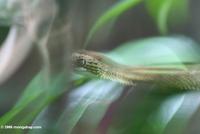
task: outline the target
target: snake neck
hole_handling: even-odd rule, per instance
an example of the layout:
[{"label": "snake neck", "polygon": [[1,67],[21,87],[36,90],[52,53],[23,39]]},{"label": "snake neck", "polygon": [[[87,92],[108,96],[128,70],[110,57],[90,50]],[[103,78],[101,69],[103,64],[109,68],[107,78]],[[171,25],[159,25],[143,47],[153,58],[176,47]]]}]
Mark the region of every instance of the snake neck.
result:
[{"label": "snake neck", "polygon": [[121,83],[127,85],[135,85],[135,83],[142,82],[149,82],[153,81],[156,76],[157,75],[151,75],[146,72],[146,73],[141,71],[141,69],[139,72],[138,68],[132,69],[134,68],[129,69],[125,67],[120,66],[106,65],[108,66],[103,66],[105,67],[100,70],[102,70],[101,75],[98,75],[104,79],[106,79],[120,82]]},{"label": "snake neck", "polygon": [[101,76],[102,78],[110,80],[119,82],[126,85],[134,85],[137,83],[154,83],[160,87],[165,88],[173,88],[185,90],[191,89],[192,90],[196,90],[200,89],[200,82],[199,78],[200,74],[199,71],[193,71],[193,72],[190,70],[172,69],[166,68],[161,69],[159,68],[146,68],[142,67],[128,68],[110,67],[110,66],[106,68],[108,69],[103,69],[105,70],[101,72]]}]

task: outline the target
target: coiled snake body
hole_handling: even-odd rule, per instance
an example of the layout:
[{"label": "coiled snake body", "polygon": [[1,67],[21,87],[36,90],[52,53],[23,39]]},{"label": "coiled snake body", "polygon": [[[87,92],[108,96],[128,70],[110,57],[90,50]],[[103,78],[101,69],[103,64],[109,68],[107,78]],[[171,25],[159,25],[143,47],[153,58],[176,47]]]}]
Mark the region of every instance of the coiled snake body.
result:
[{"label": "coiled snake body", "polygon": [[188,67],[188,69],[169,68],[159,67],[132,67],[124,65],[117,63],[100,53],[90,51],[83,50],[73,53],[72,57],[72,61],[75,66],[75,68],[80,68],[85,71],[90,73],[100,78],[116,81],[127,85],[134,85],[134,84],[143,82],[150,83],[155,83],[155,84],[165,88],[172,88],[188,90],[196,90],[200,89],[200,77],[199,66],[197,65],[192,65]]}]

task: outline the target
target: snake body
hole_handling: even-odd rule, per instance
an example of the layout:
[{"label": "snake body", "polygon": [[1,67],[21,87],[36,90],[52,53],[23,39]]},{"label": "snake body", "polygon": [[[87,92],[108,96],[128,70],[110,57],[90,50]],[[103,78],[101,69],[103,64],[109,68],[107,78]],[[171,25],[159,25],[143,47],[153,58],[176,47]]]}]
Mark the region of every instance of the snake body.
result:
[{"label": "snake body", "polygon": [[75,68],[80,68],[85,71],[90,73],[100,78],[116,81],[126,85],[134,85],[137,83],[145,82],[146,83],[155,83],[155,84],[165,88],[173,88],[187,90],[196,90],[200,89],[200,78],[199,65],[194,65],[187,68],[189,69],[184,69],[161,67],[135,67],[123,65],[116,62],[110,59],[101,53],[91,51],[81,50],[72,54],[72,61],[75,66]]}]

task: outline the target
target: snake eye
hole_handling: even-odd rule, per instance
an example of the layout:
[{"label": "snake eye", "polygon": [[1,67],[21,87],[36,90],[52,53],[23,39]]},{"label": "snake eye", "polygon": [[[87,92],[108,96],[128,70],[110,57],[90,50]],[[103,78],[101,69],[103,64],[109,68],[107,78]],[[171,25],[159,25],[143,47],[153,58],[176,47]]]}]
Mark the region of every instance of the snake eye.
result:
[{"label": "snake eye", "polygon": [[83,59],[79,59],[78,62],[80,66],[84,66],[86,63],[87,62]]}]

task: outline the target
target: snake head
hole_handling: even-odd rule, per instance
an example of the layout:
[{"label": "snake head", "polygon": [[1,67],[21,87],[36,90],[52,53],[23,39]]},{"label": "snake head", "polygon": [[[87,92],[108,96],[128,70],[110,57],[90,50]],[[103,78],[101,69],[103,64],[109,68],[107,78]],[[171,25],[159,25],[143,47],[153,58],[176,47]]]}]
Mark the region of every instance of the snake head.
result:
[{"label": "snake head", "polygon": [[76,70],[78,70],[91,73],[95,75],[101,75],[102,70],[105,70],[105,66],[103,62],[102,61],[102,55],[98,53],[90,51],[84,50],[80,50],[72,54],[72,62]]}]

